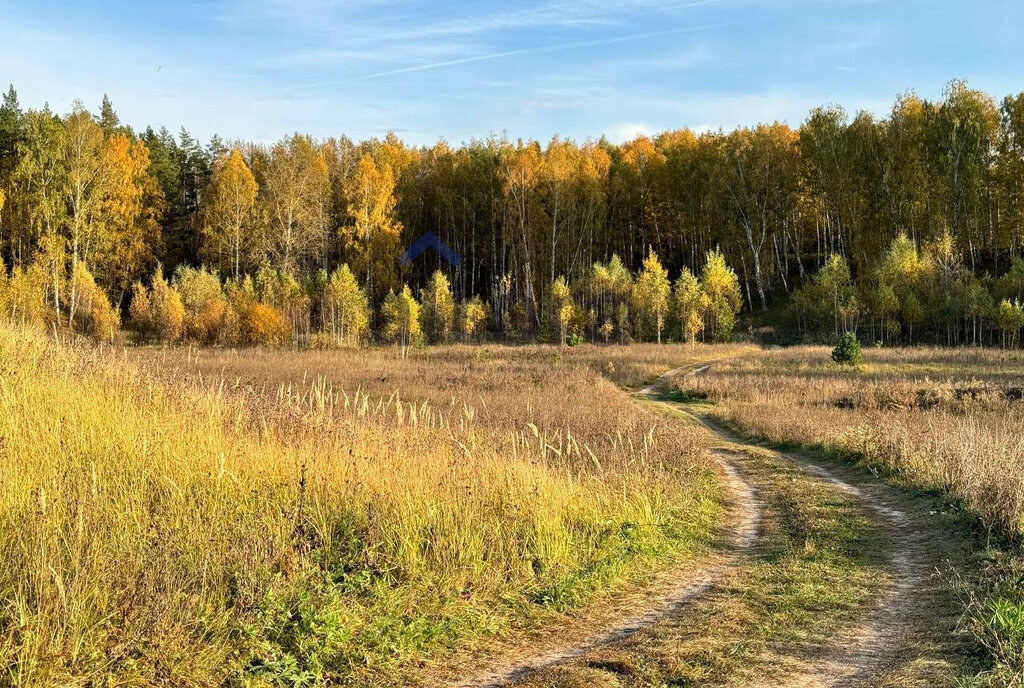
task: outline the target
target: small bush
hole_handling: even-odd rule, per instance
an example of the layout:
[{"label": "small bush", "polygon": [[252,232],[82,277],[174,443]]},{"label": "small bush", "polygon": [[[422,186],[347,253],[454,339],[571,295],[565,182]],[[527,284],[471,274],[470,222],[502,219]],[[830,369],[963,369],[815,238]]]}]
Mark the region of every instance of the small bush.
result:
[{"label": "small bush", "polygon": [[80,262],[75,266],[72,278],[73,293],[75,294],[74,324],[76,329],[98,340],[113,340],[119,329],[120,323],[118,313],[113,309],[105,292],[96,283],[84,262]]},{"label": "small bush", "polygon": [[850,332],[846,332],[841,338],[839,342],[832,352],[832,358],[835,362],[852,366],[858,366],[863,364],[863,356],[860,345],[855,335]]},{"label": "small bush", "polygon": [[172,343],[180,339],[183,331],[184,311],[180,296],[177,291],[168,284],[161,272],[162,268],[158,266],[154,274],[152,287],[149,296],[150,311],[154,335],[162,342]]},{"label": "small bush", "polygon": [[136,282],[133,287],[132,296],[129,308],[129,321],[131,328],[135,330],[141,340],[145,340],[152,336],[153,330],[153,323],[150,302],[148,292],[140,282]]},{"label": "small bush", "polygon": [[198,269],[180,266],[175,273],[174,286],[181,296],[184,312],[183,330],[185,338],[205,344],[214,343],[223,337],[228,306],[220,281],[216,274],[203,268]]},{"label": "small bush", "polygon": [[274,346],[282,344],[289,338],[291,330],[289,323],[282,313],[270,305],[262,303],[256,303],[243,310],[240,314],[241,338],[243,344],[257,346]]},{"label": "small bush", "polygon": [[310,337],[306,345],[310,350],[319,350],[323,351],[334,350],[343,348],[336,337],[331,332],[315,332]]}]

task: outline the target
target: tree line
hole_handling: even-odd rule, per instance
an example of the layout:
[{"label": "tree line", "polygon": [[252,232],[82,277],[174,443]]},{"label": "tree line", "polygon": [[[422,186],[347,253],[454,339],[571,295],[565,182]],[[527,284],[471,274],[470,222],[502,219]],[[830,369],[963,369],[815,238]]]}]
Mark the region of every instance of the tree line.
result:
[{"label": "tree line", "polygon": [[[12,86],[0,106],[0,242],[6,314],[84,331],[111,332],[123,319],[137,336],[229,342],[284,341],[321,342],[391,338],[405,343],[425,335],[476,337],[482,332],[548,341],[718,338],[733,328],[741,303],[754,318],[822,337],[850,329],[879,342],[1019,343],[1024,268],[1020,252],[1024,207],[1024,94],[997,100],[954,80],[937,102],[905,93],[884,119],[831,106],[816,108],[797,129],[778,123],[706,133],[678,130],[613,145],[604,139],[579,143],[557,137],[546,143],[492,137],[459,145],[407,146],[393,135],[357,143],[343,137],[318,140],[296,133],[272,145],[214,139],[205,146],[186,132],[136,131],[123,125],[106,97],[95,115],[78,103],[67,114],[21,108]],[[404,269],[397,260],[403,248],[432,230],[464,258],[454,267],[429,252]],[[223,304],[213,331],[199,302]],[[161,322],[164,308],[178,298],[183,316]],[[437,297],[447,289],[453,315]]]}]

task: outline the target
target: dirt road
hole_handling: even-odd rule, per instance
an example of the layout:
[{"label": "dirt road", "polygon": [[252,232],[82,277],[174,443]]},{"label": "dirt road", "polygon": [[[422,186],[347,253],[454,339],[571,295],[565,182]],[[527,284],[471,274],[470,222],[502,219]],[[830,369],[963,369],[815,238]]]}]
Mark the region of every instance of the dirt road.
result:
[{"label": "dirt road", "polygon": [[[669,381],[706,372],[713,364],[674,369],[637,394],[664,412],[687,416],[716,438],[712,452],[728,496],[728,543],[721,555],[698,572],[691,572],[643,608],[562,643],[555,641],[519,649],[516,655],[456,684],[462,686],[499,686],[513,683],[531,686],[608,685],[662,685],[667,672],[695,671],[698,675],[704,664],[723,667],[706,678],[714,685],[847,686],[937,685],[939,676],[951,673],[929,637],[946,632],[955,622],[932,576],[944,556],[935,543],[935,524],[926,522],[928,512],[908,502],[905,495],[857,471],[823,464],[798,453],[774,452],[744,439],[704,417],[664,400]],[[818,581],[790,580],[794,574],[777,563],[778,553],[794,546],[777,541],[786,535],[787,518],[808,531],[806,548],[823,547],[854,551],[857,556],[826,574],[836,580],[824,582],[850,598],[824,601],[819,615],[794,614],[792,608],[816,604],[815,600],[785,600],[788,589]],[[694,627],[741,607],[750,591],[743,579],[750,579],[766,590],[759,623],[708,628],[703,634]],[[690,659],[689,643],[707,655],[709,647],[741,649],[750,659],[733,663],[717,658]],[[850,527],[823,538],[841,508],[847,519],[875,535],[862,537]],[[802,619],[807,628],[774,627],[774,619]],[[787,581],[773,594],[772,575]],[[665,657],[667,648],[679,656],[669,662]],[[764,534],[766,508],[771,532]],[[787,534],[799,544],[797,530]]]}]

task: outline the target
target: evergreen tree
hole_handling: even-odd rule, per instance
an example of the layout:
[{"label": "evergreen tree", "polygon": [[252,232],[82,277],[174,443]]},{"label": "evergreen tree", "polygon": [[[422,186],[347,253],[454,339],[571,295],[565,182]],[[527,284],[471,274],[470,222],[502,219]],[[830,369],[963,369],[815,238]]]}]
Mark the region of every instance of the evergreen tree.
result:
[{"label": "evergreen tree", "polygon": [[107,135],[111,135],[118,132],[120,128],[120,121],[107,94],[104,94],[102,101],[99,115],[97,121],[103,131]]}]

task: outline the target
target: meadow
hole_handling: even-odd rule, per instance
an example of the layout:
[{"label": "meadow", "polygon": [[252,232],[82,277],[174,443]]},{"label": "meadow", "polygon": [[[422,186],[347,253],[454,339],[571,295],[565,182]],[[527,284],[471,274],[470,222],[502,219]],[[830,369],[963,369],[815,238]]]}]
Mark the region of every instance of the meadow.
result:
[{"label": "meadow", "polygon": [[915,487],[944,491],[971,509],[987,527],[1014,538],[1024,534],[1024,353],[991,349],[943,349],[923,347],[867,350],[865,365],[859,368],[833,364],[826,347],[792,347],[721,361],[702,375],[679,382],[685,396],[713,401],[709,411],[714,417],[775,443],[824,449],[855,458],[873,469],[891,471]]},{"label": "meadow", "polygon": [[[31,328],[0,324],[0,660],[3,686],[189,686],[440,685],[558,628],[577,629],[643,601],[654,580],[671,572],[697,571],[719,551],[728,502],[712,460],[713,441],[699,426],[628,395],[670,369],[714,364],[699,375],[674,378],[671,401],[761,441],[853,462],[902,489],[915,510],[934,499],[942,518],[921,526],[960,542],[973,522],[977,546],[949,545],[956,565],[935,560],[960,602],[932,613],[962,615],[960,627],[989,661],[972,659],[971,643],[932,647],[933,660],[989,667],[975,685],[1004,685],[1023,668],[1020,540],[1024,510],[1024,382],[1019,351],[914,348],[869,350],[861,368],[834,364],[826,347],[760,348],[752,345],[466,346],[316,350],[114,346],[62,341]],[[782,671],[772,653],[819,635],[822,643],[859,618],[859,601],[885,581],[882,532],[854,504],[778,457],[767,464],[753,454],[741,461],[766,503],[763,547],[738,570],[730,595],[692,609],[624,649],[628,666],[645,666],[650,681],[689,677]],[[594,670],[585,665],[535,677],[539,685],[567,685]],[[762,621],[709,626],[702,616],[720,609]],[[828,596],[813,582],[823,575],[832,583]],[[732,648],[710,656],[703,646]]]},{"label": "meadow", "polygon": [[[512,639],[642,582],[665,567],[692,565],[710,545],[720,510],[718,488],[699,432],[687,433],[632,401],[594,368],[636,370],[623,359],[603,360],[596,350],[574,362],[551,347],[429,349],[402,359],[395,350],[325,352],[128,349],[61,344],[41,332],[3,324],[0,328],[0,543],[0,660],[4,684],[16,686],[281,685],[396,685],[450,665],[476,646]],[[663,355],[708,355],[708,351],[679,346]]]}]

